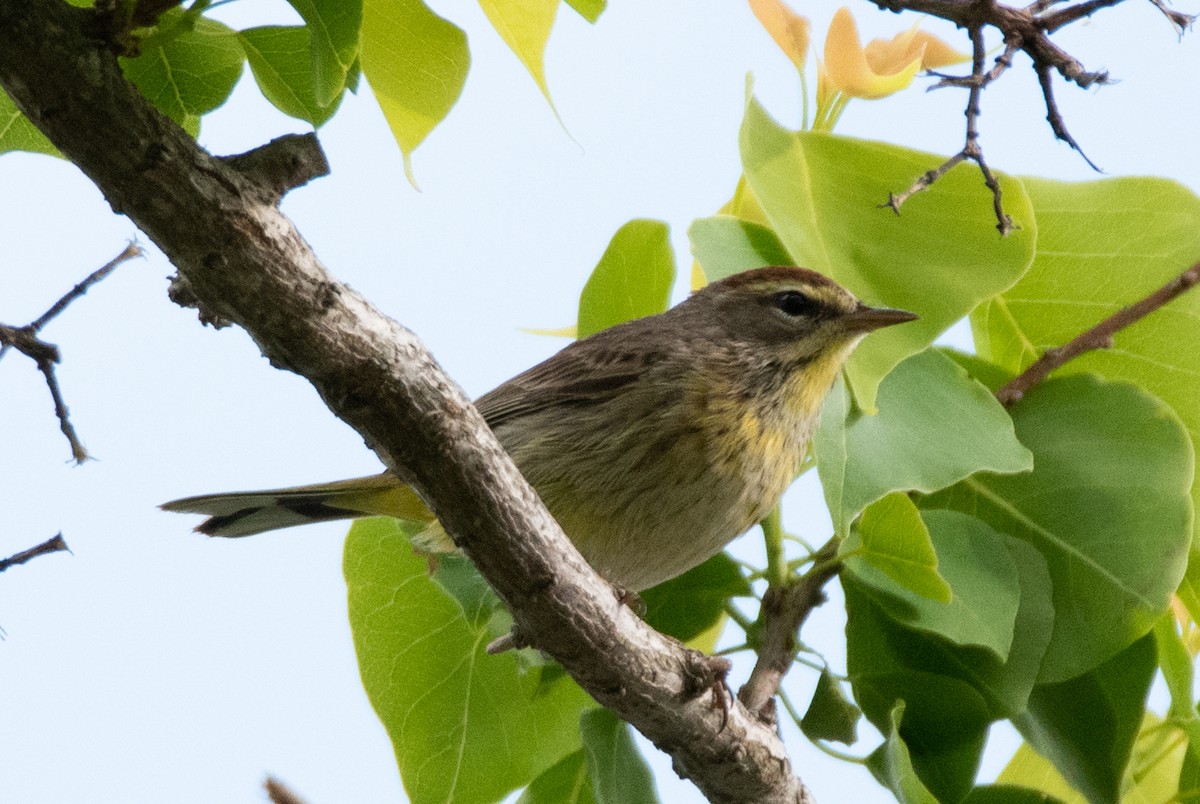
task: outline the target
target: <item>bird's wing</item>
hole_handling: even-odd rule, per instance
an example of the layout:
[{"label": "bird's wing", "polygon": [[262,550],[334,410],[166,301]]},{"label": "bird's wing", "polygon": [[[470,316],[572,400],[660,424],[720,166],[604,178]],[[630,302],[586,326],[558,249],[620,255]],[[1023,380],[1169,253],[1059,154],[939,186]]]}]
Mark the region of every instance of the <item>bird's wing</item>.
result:
[{"label": "bird's wing", "polygon": [[550,358],[508,381],[476,401],[476,405],[492,429],[518,418],[554,407],[602,400],[613,396],[622,388],[636,381],[652,365],[665,358],[665,353],[642,339],[622,340],[620,345],[614,344],[611,339],[594,337],[571,345]]}]

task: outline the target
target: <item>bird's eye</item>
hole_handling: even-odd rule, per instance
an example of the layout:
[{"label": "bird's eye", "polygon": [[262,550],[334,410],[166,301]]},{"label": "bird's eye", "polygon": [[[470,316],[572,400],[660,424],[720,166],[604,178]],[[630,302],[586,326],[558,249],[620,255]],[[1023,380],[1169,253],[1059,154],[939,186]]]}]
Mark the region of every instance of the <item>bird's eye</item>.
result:
[{"label": "bird's eye", "polygon": [[788,290],[777,293],[774,298],[774,305],[788,316],[797,317],[811,315],[815,312],[818,306],[816,301],[802,292],[794,290]]}]

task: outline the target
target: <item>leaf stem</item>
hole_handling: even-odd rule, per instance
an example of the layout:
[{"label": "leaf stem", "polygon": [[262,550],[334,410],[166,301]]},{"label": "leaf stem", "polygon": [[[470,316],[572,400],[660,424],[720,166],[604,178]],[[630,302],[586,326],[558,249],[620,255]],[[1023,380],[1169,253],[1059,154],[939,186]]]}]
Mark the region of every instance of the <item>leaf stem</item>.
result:
[{"label": "leaf stem", "polygon": [[785,535],[782,527],[781,514],[781,506],[777,505],[761,523],[763,531],[767,556],[766,578],[770,586],[780,586],[786,583],[789,577],[789,568],[783,545]]}]

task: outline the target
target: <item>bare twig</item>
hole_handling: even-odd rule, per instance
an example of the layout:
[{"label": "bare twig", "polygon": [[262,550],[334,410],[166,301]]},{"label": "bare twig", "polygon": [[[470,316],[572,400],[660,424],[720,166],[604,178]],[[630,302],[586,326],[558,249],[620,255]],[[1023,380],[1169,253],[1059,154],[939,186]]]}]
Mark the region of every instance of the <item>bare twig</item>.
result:
[{"label": "bare twig", "polygon": [[269,800],[273,804],[305,804],[304,800],[283,782],[272,776],[267,776],[263,785]]},{"label": "bare twig", "polygon": [[[1094,171],[1099,169],[1069,132],[1054,96],[1053,73],[1082,88],[1109,82],[1105,71],[1089,71],[1076,59],[1052,41],[1050,35],[1099,11],[1119,4],[1125,0],[1084,0],[1069,4],[1062,0],[1037,0],[1023,7],[1008,6],[992,0],[872,0],[881,8],[897,12],[909,10],[946,19],[967,30],[972,40],[974,57],[971,74],[960,76],[932,73],[940,81],[931,88],[960,87],[970,90],[966,108],[967,130],[965,147],[939,167],[922,175],[904,192],[891,194],[885,205],[896,211],[911,196],[926,189],[957,164],[969,160],[977,163],[993,196],[997,227],[1003,233],[1010,232],[1014,225],[1000,204],[999,185],[987,167],[977,142],[980,91],[1008,70],[1017,51],[1028,54],[1042,91],[1048,122],[1055,137],[1069,144]],[[990,27],[999,30],[1004,38],[1005,50],[988,73],[982,70],[981,46],[983,31]],[[1182,34],[1196,18],[1168,8],[1163,0],[1150,0]]]},{"label": "bare twig", "polygon": [[0,560],[0,573],[13,566],[25,563],[34,558],[43,555],[61,551],[71,552],[60,532],[53,537],[40,544]]},{"label": "bare twig", "polygon": [[28,325],[17,327],[0,324],[0,359],[4,356],[10,348],[14,348],[34,361],[45,380],[53,401],[55,414],[59,422],[61,430],[71,446],[73,460],[80,464],[89,457],[69,418],[69,412],[62,395],[54,369],[55,364],[60,362],[61,356],[56,346],[38,338],[39,331],[65,310],[69,305],[110,274],[122,263],[143,253],[142,249],[131,242],[120,254],[85,278],[57,301],[44,313]]},{"label": "bare twig", "polygon": [[1065,123],[1059,110],[1053,92],[1053,84],[1049,65],[1037,65],[1036,70],[1043,95],[1048,121],[1055,136],[1066,143],[1079,154],[1082,159],[1095,171],[1102,172],[1098,167],[1082,150],[1078,143],[1066,128]]},{"label": "bare twig", "polygon": [[986,163],[979,142],[978,118],[980,114],[980,97],[984,88],[1009,68],[1016,45],[1010,44],[996,61],[992,69],[985,72],[984,65],[986,50],[982,27],[973,27],[968,31],[973,45],[972,74],[960,83],[944,76],[937,86],[944,86],[956,83],[967,87],[969,91],[965,115],[967,121],[964,145],[960,151],[938,167],[925,173],[907,190],[899,194],[891,193],[887,205],[899,216],[901,205],[911,196],[926,189],[957,165],[968,160],[976,162],[983,176],[985,185],[992,192],[994,213],[998,222],[997,227],[1001,235],[1007,235],[1015,226],[1011,218],[1003,209],[1001,185]]},{"label": "bare twig", "polygon": [[837,559],[837,542],[831,539],[813,556],[814,562],[809,572],[802,577],[782,584],[769,586],[764,596],[759,620],[762,624],[762,633],[758,659],[750,677],[738,692],[738,698],[750,712],[769,722],[773,711],[770,704],[781,685],[783,678],[794,662],[798,630],[813,610],[826,600],[822,587],[839,571],[841,564]]},{"label": "bare twig", "polygon": [[1200,261],[1154,292],[1139,301],[1120,310],[1061,347],[1049,349],[1023,372],[997,391],[996,396],[1006,406],[1016,403],[1032,388],[1044,380],[1049,374],[1069,361],[1089,351],[1111,347],[1114,334],[1140,320],[1200,283]]}]

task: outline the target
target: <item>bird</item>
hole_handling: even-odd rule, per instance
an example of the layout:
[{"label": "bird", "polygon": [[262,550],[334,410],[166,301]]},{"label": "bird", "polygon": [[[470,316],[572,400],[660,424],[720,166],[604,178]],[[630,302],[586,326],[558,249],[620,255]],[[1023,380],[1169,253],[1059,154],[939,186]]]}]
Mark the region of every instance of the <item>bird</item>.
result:
[{"label": "bird", "polygon": [[[705,561],[768,515],[797,475],[825,399],[852,350],[869,332],[919,318],[908,311],[867,306],[835,281],[815,271],[793,266],[772,266],[744,271],[708,284],[668,311],[621,323],[577,341],[478,399],[475,406],[586,561],[611,584],[636,593],[679,575]],[[414,489],[388,472],[373,476],[282,489],[191,496],[162,505],[168,511],[208,515],[195,530],[211,536],[241,537],[312,522],[383,515],[420,524],[414,544],[431,553],[451,551],[454,545]]]}]

